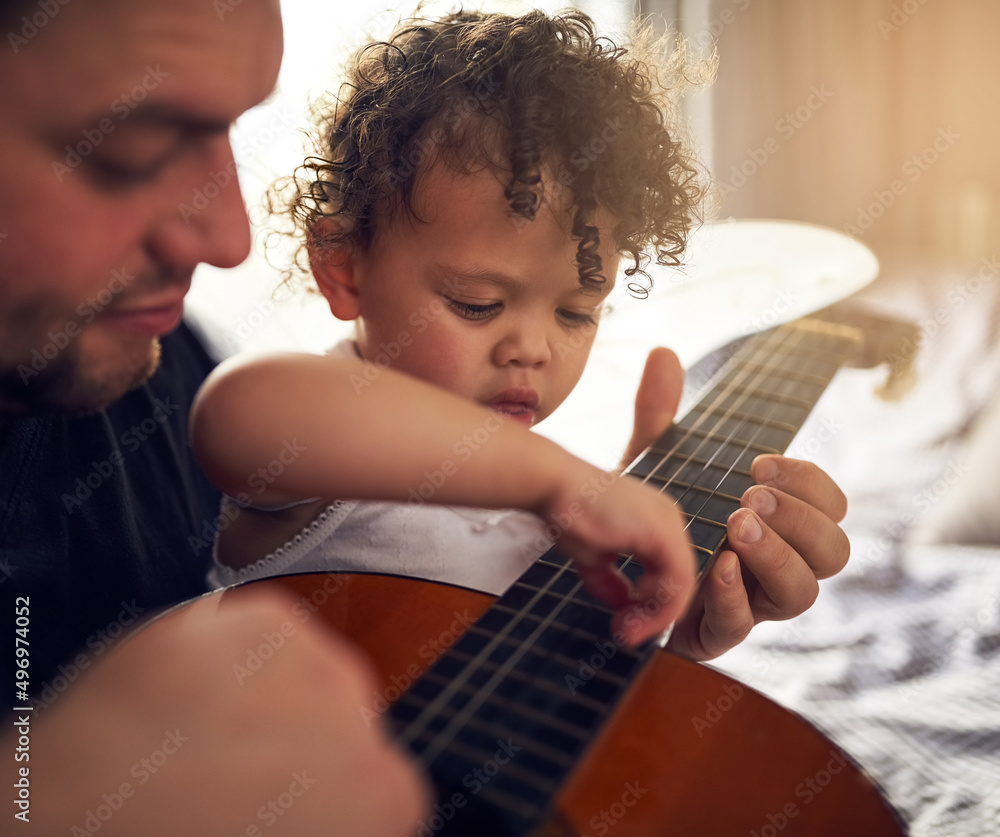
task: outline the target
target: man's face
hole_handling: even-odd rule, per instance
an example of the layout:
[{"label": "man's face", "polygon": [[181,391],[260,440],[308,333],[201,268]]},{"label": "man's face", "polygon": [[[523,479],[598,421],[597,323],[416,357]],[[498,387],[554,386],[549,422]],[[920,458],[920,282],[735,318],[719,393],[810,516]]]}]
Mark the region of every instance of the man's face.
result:
[{"label": "man's face", "polygon": [[[249,252],[249,231],[229,141],[229,126],[243,111],[266,97],[275,83],[283,46],[278,0],[215,4],[208,0],[95,0],[62,6],[33,39],[0,50],[0,415],[52,408],[83,412],[105,406],[149,377],[159,354],[158,337],[178,325],[194,268],[200,261],[222,267],[238,265]],[[194,201],[198,190],[210,201]]]}]

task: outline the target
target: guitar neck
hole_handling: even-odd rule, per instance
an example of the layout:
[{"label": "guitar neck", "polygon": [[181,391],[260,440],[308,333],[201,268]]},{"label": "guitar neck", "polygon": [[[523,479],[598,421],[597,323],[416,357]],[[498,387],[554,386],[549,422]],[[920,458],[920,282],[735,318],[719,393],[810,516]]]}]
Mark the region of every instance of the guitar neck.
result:
[{"label": "guitar neck", "polygon": [[740,506],[740,497],[753,483],[749,465],[758,454],[783,454],[840,367],[858,353],[864,341],[861,330],[809,317],[756,336],[742,344],[712,382],[703,397],[681,420],[673,424],[625,473],[674,496],[687,522],[687,531],[698,556],[700,574],[705,573],[722,547],[728,516]]},{"label": "guitar neck", "polygon": [[[439,802],[423,827],[426,834],[526,835],[546,820],[554,796],[657,646],[653,642],[633,650],[608,635],[611,610],[585,591],[571,562],[554,548],[532,565],[390,710],[400,738],[424,763],[439,790]],[[801,320],[748,340],[719,374],[704,398],[642,456],[626,474],[671,493],[682,507],[703,573],[720,549],[725,536],[725,521],[752,482],[748,466],[756,454],[783,452],[839,367],[858,349],[859,331],[814,320]],[[642,570],[628,555],[619,557],[620,570],[634,580]]]}]

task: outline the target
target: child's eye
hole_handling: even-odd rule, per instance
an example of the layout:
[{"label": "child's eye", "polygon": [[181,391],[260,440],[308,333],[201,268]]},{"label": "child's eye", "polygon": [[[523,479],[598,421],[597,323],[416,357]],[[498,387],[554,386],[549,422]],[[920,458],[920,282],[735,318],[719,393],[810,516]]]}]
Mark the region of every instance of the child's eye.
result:
[{"label": "child's eye", "polygon": [[558,309],[557,314],[566,324],[572,327],[596,326],[597,320],[593,313],[583,313],[575,312],[564,309]]},{"label": "child's eye", "polygon": [[464,318],[472,320],[479,320],[488,318],[501,310],[502,306],[500,302],[485,304],[477,304],[467,303],[445,297],[446,301],[451,309]]}]

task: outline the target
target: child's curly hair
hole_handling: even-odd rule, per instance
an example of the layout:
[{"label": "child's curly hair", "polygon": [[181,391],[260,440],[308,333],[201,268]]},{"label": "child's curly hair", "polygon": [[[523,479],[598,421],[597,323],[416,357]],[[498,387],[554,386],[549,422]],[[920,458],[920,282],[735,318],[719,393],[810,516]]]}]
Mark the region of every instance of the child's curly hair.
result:
[{"label": "child's curly hair", "polygon": [[[695,162],[678,138],[674,97],[689,79],[682,46],[665,67],[596,36],[591,19],[577,11],[553,17],[537,11],[518,17],[462,11],[435,21],[412,20],[400,25],[387,42],[373,43],[361,49],[333,107],[318,111],[319,151],[270,196],[272,212],[283,194],[295,231],[318,237],[322,244],[369,247],[384,219],[401,207],[416,218],[412,202],[415,177],[425,160],[442,159],[458,166],[489,165],[506,180],[505,192],[513,216],[530,221],[535,217],[544,194],[543,170],[549,189],[569,191],[580,281],[584,287],[599,288],[603,281],[598,229],[591,223],[600,207],[615,220],[611,233],[616,249],[633,259],[625,275],[646,277],[650,247],[659,265],[678,265],[693,223],[699,218],[704,191]],[[331,216],[340,219],[339,232],[316,235],[316,220]],[[659,45],[639,37],[636,49],[654,55]],[[630,281],[632,293],[644,294],[650,286]],[[661,83],[660,72],[677,80],[672,90]],[[303,268],[304,243],[295,260]]]}]

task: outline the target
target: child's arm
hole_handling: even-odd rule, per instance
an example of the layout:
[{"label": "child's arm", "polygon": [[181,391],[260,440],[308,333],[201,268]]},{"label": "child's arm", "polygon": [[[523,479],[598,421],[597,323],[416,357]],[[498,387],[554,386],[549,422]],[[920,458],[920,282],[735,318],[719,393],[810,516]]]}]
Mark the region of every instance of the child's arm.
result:
[{"label": "child's arm", "polygon": [[[276,504],[310,497],[400,500],[415,499],[496,508],[522,508],[547,519],[560,546],[574,558],[587,588],[617,609],[614,626],[632,643],[661,634],[684,610],[692,594],[694,559],[679,513],[669,499],[632,480],[620,480],[583,461],[512,420],[424,382],[353,359],[300,354],[284,354],[252,359],[238,358],[224,364],[207,380],[192,409],[192,431],[197,455],[210,478],[228,494],[258,504]],[[647,571],[635,590],[613,567],[618,552],[635,554]]]}]

